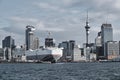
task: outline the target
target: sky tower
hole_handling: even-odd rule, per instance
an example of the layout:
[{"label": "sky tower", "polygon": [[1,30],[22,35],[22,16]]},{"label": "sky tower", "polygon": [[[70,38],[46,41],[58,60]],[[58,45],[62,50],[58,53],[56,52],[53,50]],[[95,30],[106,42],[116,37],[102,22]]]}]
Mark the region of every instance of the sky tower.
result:
[{"label": "sky tower", "polygon": [[88,39],[90,26],[89,27],[88,16],[88,10],[87,12],[86,25],[85,27],[86,31],[86,47],[88,47]]}]

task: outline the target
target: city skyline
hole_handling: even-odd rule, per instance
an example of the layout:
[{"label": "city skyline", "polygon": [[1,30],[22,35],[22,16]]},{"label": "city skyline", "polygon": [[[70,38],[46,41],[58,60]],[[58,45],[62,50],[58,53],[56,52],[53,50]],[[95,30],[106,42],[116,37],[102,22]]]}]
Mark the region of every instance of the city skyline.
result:
[{"label": "city skyline", "polygon": [[86,42],[86,39],[85,28],[84,28],[86,20],[86,15],[87,9],[89,12],[89,22],[91,29],[90,28],[89,42],[94,42],[95,38],[100,30],[102,24],[107,22],[109,25],[109,23],[112,24],[113,28],[113,36],[114,36],[113,40],[117,40],[118,41],[120,40],[119,36],[120,34],[119,29],[120,24],[119,23],[120,18],[119,16],[120,10],[119,12],[120,7],[119,5],[120,1],[119,0],[113,1],[115,0],[108,0],[102,1],[94,0],[88,1],[90,0],[62,0],[58,1],[54,0],[48,1],[50,0],[35,0],[37,1],[29,0],[22,0],[18,1],[14,0],[0,0],[0,11],[1,9],[0,18],[0,42],[0,46],[2,46],[2,41],[5,37],[10,35],[15,39],[16,45],[26,44],[25,43],[25,28],[27,25],[31,25],[35,27],[36,29],[35,33],[40,39],[40,44],[44,45],[44,40],[47,36],[47,31],[49,31],[53,34],[51,35],[56,41],[56,43],[59,43],[63,41],[70,40],[75,40],[78,45],[79,43],[82,47],[82,44]]}]

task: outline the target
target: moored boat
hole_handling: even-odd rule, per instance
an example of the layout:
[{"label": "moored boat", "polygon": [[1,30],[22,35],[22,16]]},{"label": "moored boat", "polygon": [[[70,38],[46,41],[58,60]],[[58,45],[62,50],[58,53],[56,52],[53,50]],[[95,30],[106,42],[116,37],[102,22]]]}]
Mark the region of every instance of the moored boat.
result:
[{"label": "moored boat", "polygon": [[25,53],[27,63],[28,62],[30,61],[35,62],[39,62],[37,61],[42,62],[46,62],[44,61],[54,63],[58,61],[62,56],[62,48],[52,47],[47,47],[49,48],[44,48],[33,50],[27,50]]}]

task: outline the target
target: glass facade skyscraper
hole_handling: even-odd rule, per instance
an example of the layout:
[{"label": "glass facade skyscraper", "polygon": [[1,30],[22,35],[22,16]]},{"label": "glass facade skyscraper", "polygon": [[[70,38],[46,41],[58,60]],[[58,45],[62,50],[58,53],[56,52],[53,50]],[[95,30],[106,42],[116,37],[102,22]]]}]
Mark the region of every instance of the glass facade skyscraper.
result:
[{"label": "glass facade skyscraper", "polygon": [[101,28],[101,32],[102,46],[103,49],[102,50],[102,55],[106,58],[107,58],[106,45],[107,41],[113,41],[113,32],[112,25],[110,24],[102,24]]},{"label": "glass facade skyscraper", "polygon": [[26,40],[26,50],[32,49],[33,47],[34,36],[34,32],[33,32],[35,29],[35,27],[29,25],[27,26],[26,27],[26,38],[25,36]]},{"label": "glass facade skyscraper", "polygon": [[67,60],[68,61],[72,61],[73,59],[74,50],[75,42],[74,40],[69,40],[71,41],[63,41],[63,42],[59,44],[59,47],[65,48],[63,50],[63,59]]},{"label": "glass facade skyscraper", "polygon": [[15,43],[14,39],[10,36],[7,36],[7,38],[6,36],[4,40],[2,40],[2,46],[4,50],[3,52],[4,54],[4,59],[11,60],[13,56],[13,50],[15,47]]},{"label": "glass facade skyscraper", "polygon": [[6,36],[4,40],[2,40],[2,47],[5,48],[6,47],[7,48],[11,48],[11,49],[15,47],[15,43],[13,38],[11,36],[7,36],[7,38]]}]

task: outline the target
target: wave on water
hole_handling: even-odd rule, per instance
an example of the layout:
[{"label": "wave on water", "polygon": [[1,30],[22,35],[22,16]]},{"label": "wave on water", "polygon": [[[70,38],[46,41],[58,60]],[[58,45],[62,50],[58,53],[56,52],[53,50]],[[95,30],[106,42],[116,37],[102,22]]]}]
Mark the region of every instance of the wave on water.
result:
[{"label": "wave on water", "polygon": [[119,62],[117,63],[63,63],[47,64],[40,64],[26,63],[22,64],[24,63],[18,64],[0,64],[0,80],[120,80],[120,66],[119,68],[120,63]]}]

